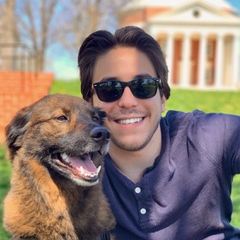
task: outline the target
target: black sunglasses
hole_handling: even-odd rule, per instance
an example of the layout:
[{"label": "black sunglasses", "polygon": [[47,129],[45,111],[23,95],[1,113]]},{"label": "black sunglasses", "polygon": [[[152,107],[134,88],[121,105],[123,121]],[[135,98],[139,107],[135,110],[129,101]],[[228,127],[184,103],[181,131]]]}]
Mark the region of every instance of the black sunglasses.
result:
[{"label": "black sunglasses", "polygon": [[124,91],[125,87],[129,87],[132,93],[136,98],[143,99],[147,99],[152,97],[155,96],[158,87],[162,88],[161,87],[161,79],[153,77],[147,76],[143,76],[141,77],[137,77],[132,80],[128,82],[124,82],[114,79],[116,78],[109,79],[105,81],[94,83],[93,86],[98,97],[101,101],[106,102],[113,102],[121,98],[122,95]]}]

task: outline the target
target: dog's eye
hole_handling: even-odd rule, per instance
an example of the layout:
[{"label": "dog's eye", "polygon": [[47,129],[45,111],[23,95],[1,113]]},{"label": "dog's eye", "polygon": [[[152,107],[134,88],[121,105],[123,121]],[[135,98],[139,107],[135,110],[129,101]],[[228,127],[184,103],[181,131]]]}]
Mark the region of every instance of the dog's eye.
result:
[{"label": "dog's eye", "polygon": [[92,116],[92,120],[101,124],[102,124],[105,117],[106,117],[106,113],[103,111],[97,110],[99,111],[94,112]]},{"label": "dog's eye", "polygon": [[101,119],[102,119],[106,118],[106,112],[102,111],[100,111],[98,112]]},{"label": "dog's eye", "polygon": [[64,115],[59,115],[61,116],[56,117],[57,120],[61,122],[68,121],[68,117]]},{"label": "dog's eye", "polygon": [[96,122],[98,122],[100,120],[98,116],[92,116],[92,120]]},{"label": "dog's eye", "polygon": [[93,112],[91,118],[92,116],[92,120],[95,122],[99,122],[100,119],[98,114],[96,113],[98,112]]}]

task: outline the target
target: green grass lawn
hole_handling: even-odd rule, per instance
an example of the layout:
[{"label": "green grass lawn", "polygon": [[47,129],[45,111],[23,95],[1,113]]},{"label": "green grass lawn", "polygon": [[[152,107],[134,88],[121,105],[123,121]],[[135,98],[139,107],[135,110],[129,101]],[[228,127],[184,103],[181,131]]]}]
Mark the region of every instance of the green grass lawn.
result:
[{"label": "green grass lawn", "polygon": [[[240,109],[239,105],[240,101],[240,92],[211,92],[213,91],[204,92],[192,90],[173,90],[170,98],[167,103],[167,109],[185,111],[191,111],[195,109],[202,110],[206,112],[219,112],[236,114],[240,115]],[[6,160],[5,152],[3,148],[4,147],[0,147],[0,240],[6,240],[10,238],[3,229],[2,224],[2,205],[3,199],[9,187],[10,164],[8,160]],[[240,227],[240,176],[236,176],[234,180],[233,186],[232,197],[233,201],[234,209],[232,220],[233,225]],[[78,81],[67,82],[55,81],[51,90],[51,93],[60,93],[69,94],[73,95],[80,96],[80,85]]]},{"label": "green grass lawn", "polygon": [[9,188],[9,184],[10,168],[10,164],[8,160],[6,160],[5,152],[3,147],[1,145],[0,150],[0,240],[5,240],[10,239],[9,235],[4,231],[2,223],[2,215],[3,199],[6,193]]},{"label": "green grass lawn", "polygon": [[70,94],[76,96],[80,96],[80,81],[76,81],[78,80],[69,82],[65,81],[55,81],[52,87],[51,92],[51,93],[55,93]]}]

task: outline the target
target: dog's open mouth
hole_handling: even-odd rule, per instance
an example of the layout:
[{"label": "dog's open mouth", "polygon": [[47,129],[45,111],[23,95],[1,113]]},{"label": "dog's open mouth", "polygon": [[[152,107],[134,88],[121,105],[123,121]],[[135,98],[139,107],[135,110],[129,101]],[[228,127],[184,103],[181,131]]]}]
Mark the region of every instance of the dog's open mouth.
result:
[{"label": "dog's open mouth", "polygon": [[65,153],[57,153],[52,155],[53,164],[57,167],[59,171],[65,175],[67,175],[75,182],[79,185],[88,186],[94,185],[98,183],[99,178],[99,174],[101,170],[101,166],[96,167],[92,159],[93,159],[93,155],[98,153],[86,153],[80,156],[70,156]]}]

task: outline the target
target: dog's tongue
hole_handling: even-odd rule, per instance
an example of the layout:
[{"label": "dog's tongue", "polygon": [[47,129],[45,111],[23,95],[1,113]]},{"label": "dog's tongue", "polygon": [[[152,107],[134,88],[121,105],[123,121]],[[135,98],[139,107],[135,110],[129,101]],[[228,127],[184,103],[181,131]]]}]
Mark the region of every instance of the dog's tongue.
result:
[{"label": "dog's tongue", "polygon": [[91,173],[95,173],[97,170],[97,169],[92,160],[91,159],[90,155],[88,154],[83,155],[81,158],[75,157],[69,157],[68,159],[71,163],[71,165],[75,168],[80,169],[81,167]]}]

